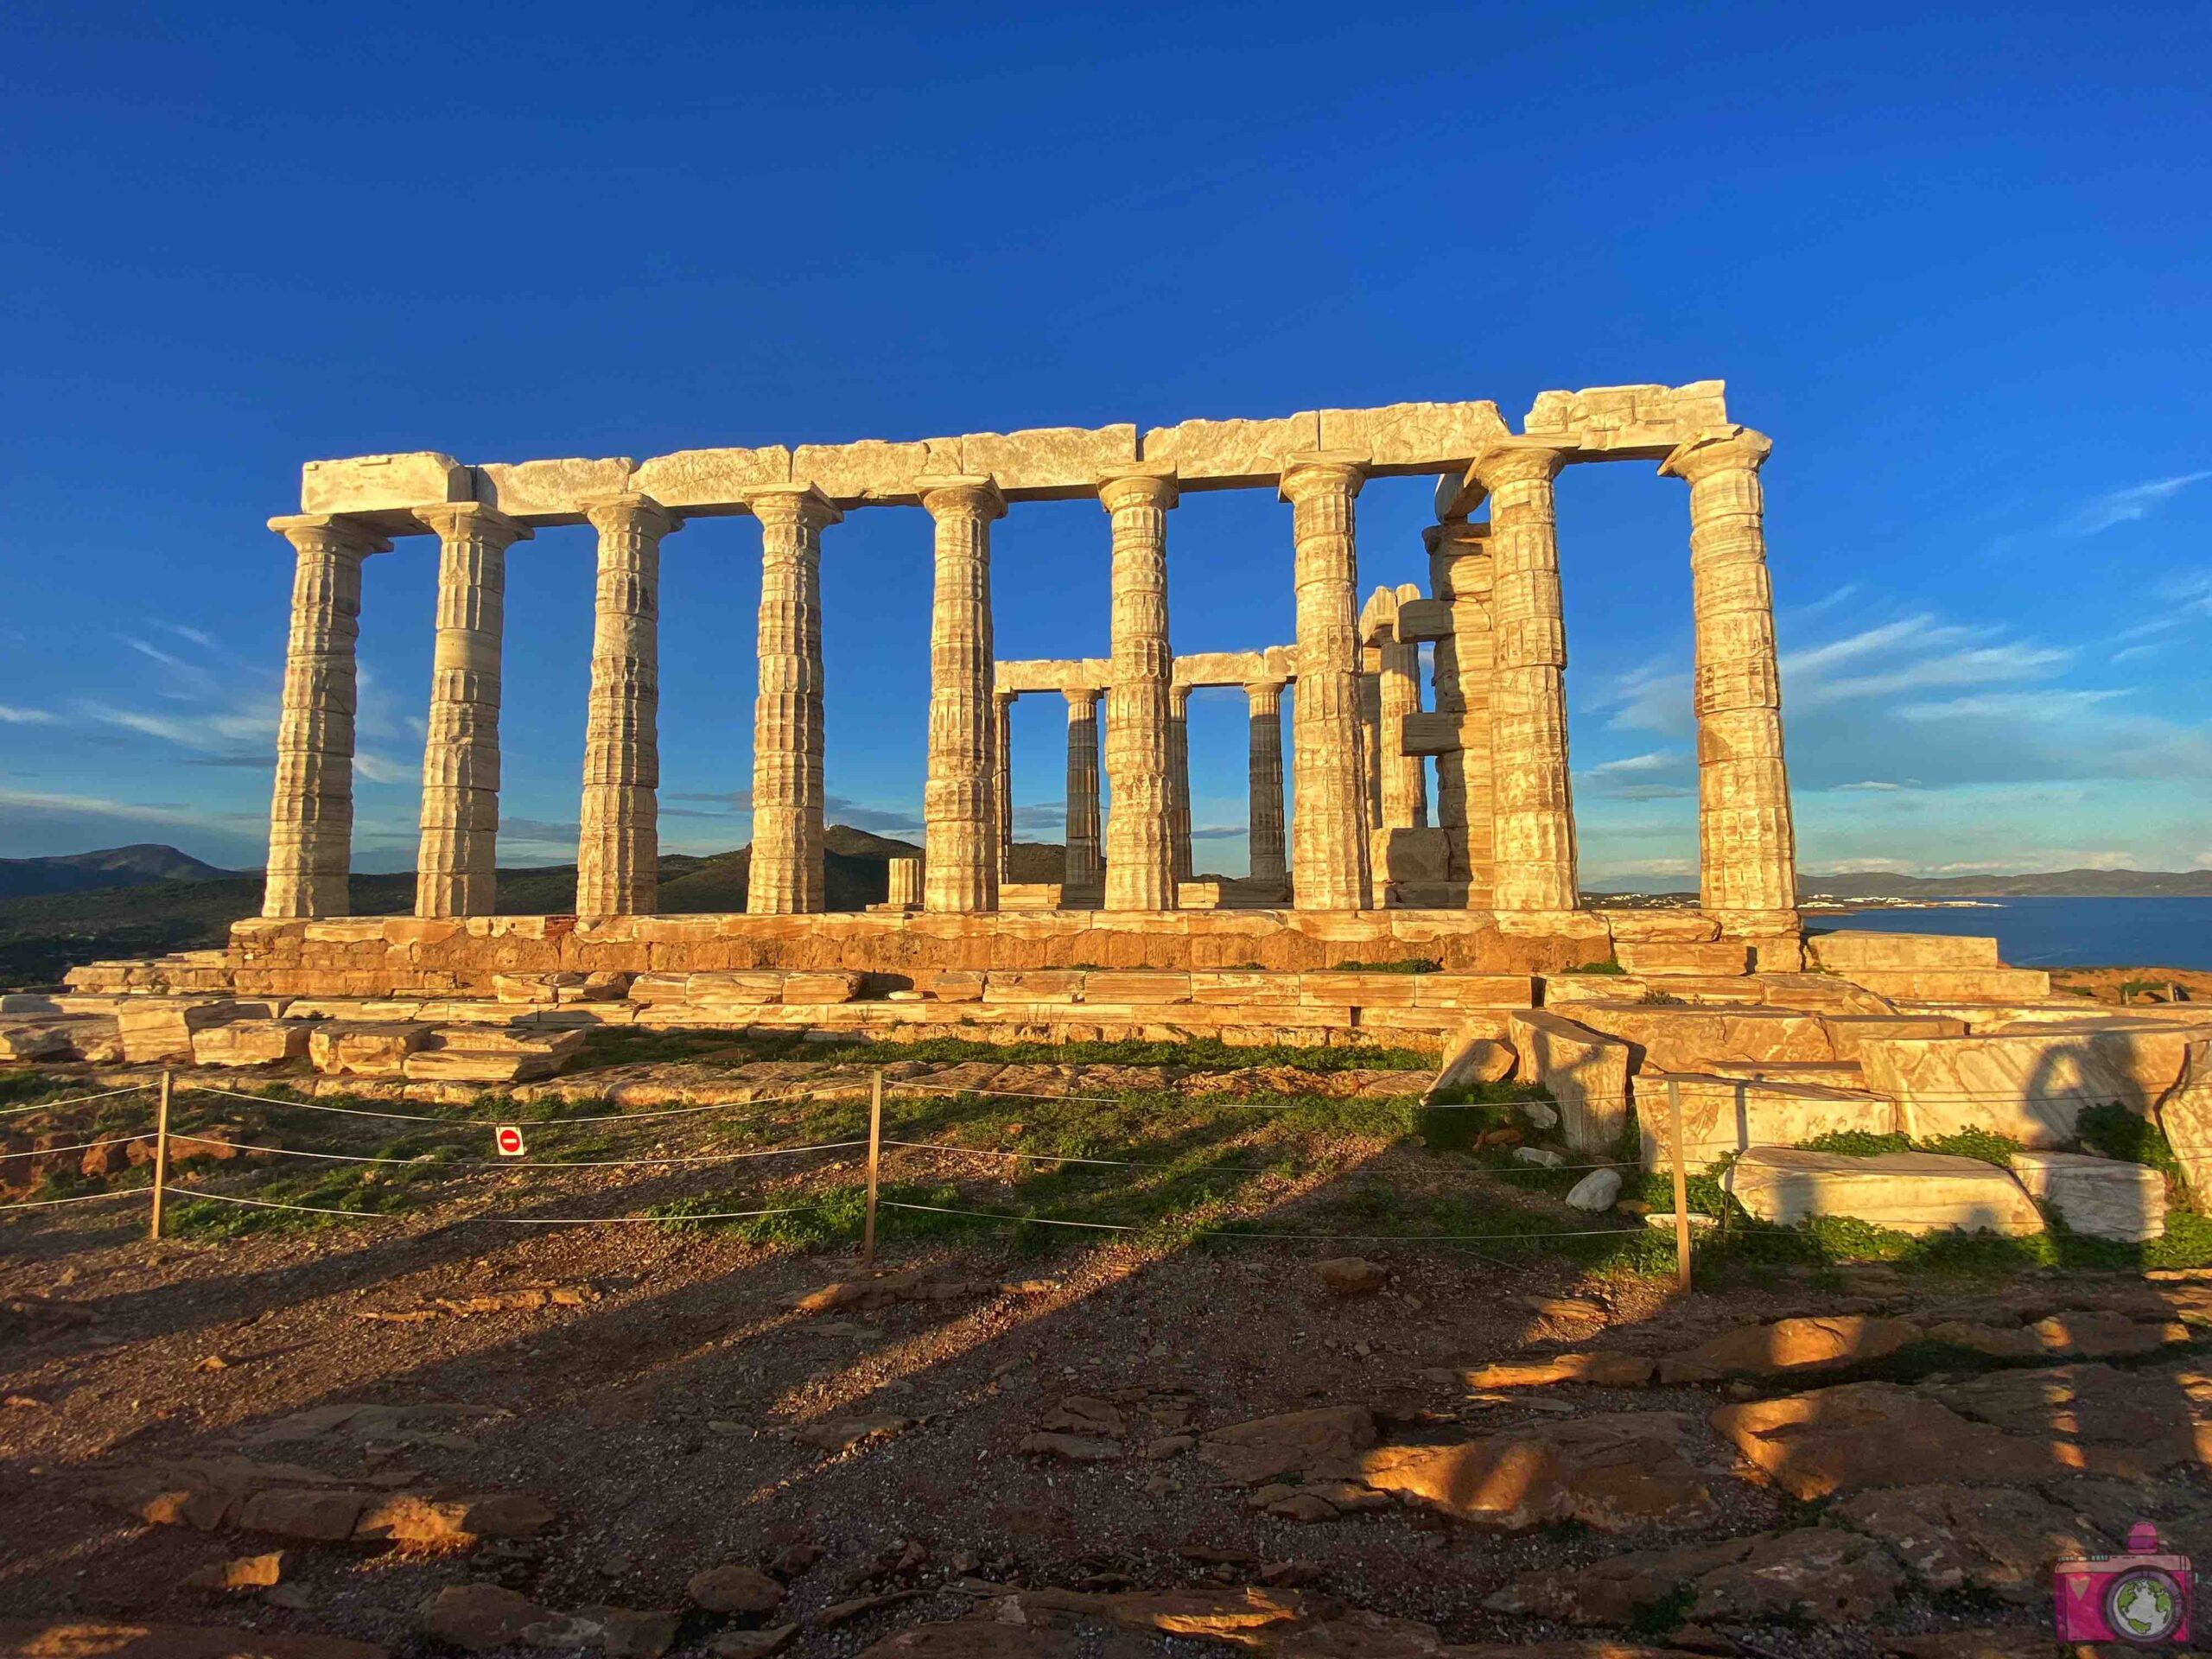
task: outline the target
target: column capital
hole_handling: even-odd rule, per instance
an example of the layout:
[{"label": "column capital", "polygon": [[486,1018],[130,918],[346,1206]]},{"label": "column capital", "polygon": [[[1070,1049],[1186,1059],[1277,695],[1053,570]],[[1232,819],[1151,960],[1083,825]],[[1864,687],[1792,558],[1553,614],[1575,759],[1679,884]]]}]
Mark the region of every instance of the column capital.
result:
[{"label": "column capital", "polygon": [[285,537],[296,550],[305,550],[309,545],[334,541],[364,556],[391,550],[391,541],[362,522],[339,515],[299,514],[273,517],[266,522],[270,530]]},{"label": "column capital", "polygon": [[1723,470],[1758,471],[1772,451],[1772,440],[1765,435],[1739,425],[1708,430],[1677,446],[1661,461],[1658,470],[1660,476],[1679,477],[1693,484]]},{"label": "column capital", "polygon": [[1300,499],[1334,490],[1355,497],[1363,483],[1370,458],[1363,452],[1320,450],[1286,455],[1279,482],[1279,499],[1296,505]]},{"label": "column capital", "polygon": [[1489,523],[1456,520],[1427,526],[1422,532],[1424,550],[1432,555],[1446,547],[1457,552],[1487,552],[1491,529]]},{"label": "column capital", "polygon": [[1125,507],[1173,508],[1179,501],[1179,483],[1174,468],[1162,464],[1135,463],[1103,469],[1099,477],[1098,491],[1102,505],[1109,513]]},{"label": "column capital", "polygon": [[772,522],[786,526],[800,525],[817,530],[842,521],[843,513],[818,486],[809,482],[763,486],[746,493],[745,504],[755,517],[766,523]]},{"label": "column capital", "polygon": [[640,494],[626,494],[583,503],[581,509],[587,521],[603,535],[615,530],[639,528],[664,536],[680,527],[682,520],[652,497]]},{"label": "column capital", "polygon": [[1255,682],[1243,686],[1251,713],[1264,714],[1280,708],[1281,696],[1288,681],[1277,679]]},{"label": "column capital", "polygon": [[1171,684],[1169,688],[1170,709],[1172,717],[1177,719],[1185,719],[1193,687],[1187,685]]},{"label": "column capital", "polygon": [[992,694],[995,705],[1001,710],[1010,709],[1021,694],[1020,691],[1013,690],[995,690]]},{"label": "column capital", "polygon": [[945,474],[923,476],[915,480],[922,506],[935,518],[957,513],[969,513],[994,520],[1006,516],[1007,504],[995,479],[989,474]]},{"label": "column capital", "polygon": [[1103,694],[1102,689],[1094,687],[1062,687],[1062,693],[1068,705],[1071,719],[1094,716],[1098,702]]},{"label": "column capital", "polygon": [[1506,439],[1493,443],[1475,457],[1468,468],[1467,478],[1489,492],[1495,492],[1501,485],[1554,478],[1565,462],[1565,452],[1551,445],[1524,439]]},{"label": "column capital", "polygon": [[533,530],[492,507],[480,503],[467,502],[436,505],[412,509],[410,517],[444,540],[469,530],[488,539],[499,538],[502,546],[534,537]]}]

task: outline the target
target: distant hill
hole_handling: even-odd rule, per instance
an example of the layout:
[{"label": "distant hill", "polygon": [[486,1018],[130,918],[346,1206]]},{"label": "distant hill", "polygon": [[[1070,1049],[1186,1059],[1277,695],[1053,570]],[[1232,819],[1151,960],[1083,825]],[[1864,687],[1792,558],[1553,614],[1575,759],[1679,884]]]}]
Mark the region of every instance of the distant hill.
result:
[{"label": "distant hill", "polygon": [[2133,897],[2212,896],[2212,870],[2154,872],[2087,868],[2028,874],[1970,874],[1942,877],[1923,877],[1872,872],[1801,876],[1798,884],[1801,899],[1818,895],[1834,898]]},{"label": "distant hill", "polygon": [[165,844],[144,843],[73,855],[0,859],[0,897],[74,892],[172,881],[199,881],[218,880],[238,874],[212,866]]},{"label": "distant hill", "polygon": [[[0,861],[0,868],[56,866],[68,871],[99,860],[118,860],[124,870],[175,869],[175,875],[103,875],[97,883],[63,887],[0,888],[0,988],[54,984],[72,967],[96,960],[220,946],[232,922],[260,912],[262,875],[221,871],[167,847],[143,847],[54,859]],[[750,851],[744,848],[711,855],[664,854],[660,861],[659,911],[670,914],[742,912],[747,898]],[[855,912],[888,897],[887,859],[921,852],[918,845],[836,824],[824,831],[827,908]],[[575,908],[576,870],[573,865],[500,869],[497,907],[501,914],[560,914]],[[402,915],[412,911],[416,876],[404,873],[351,876],[350,907],[356,915]],[[1064,849],[1057,845],[1017,842],[1013,849],[1014,880],[1058,880],[1064,867]]]}]

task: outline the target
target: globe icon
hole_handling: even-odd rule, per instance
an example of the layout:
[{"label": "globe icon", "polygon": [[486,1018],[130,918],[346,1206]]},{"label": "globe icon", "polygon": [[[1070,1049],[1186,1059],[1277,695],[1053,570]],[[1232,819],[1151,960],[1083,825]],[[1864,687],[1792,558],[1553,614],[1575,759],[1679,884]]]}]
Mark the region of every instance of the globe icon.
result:
[{"label": "globe icon", "polygon": [[2156,1569],[2142,1568],[2117,1576],[2104,1599],[2107,1619],[2114,1634],[2131,1643],[2152,1643],[2171,1636],[2179,1622],[2181,1604],[2175,1585],[2167,1574]]}]

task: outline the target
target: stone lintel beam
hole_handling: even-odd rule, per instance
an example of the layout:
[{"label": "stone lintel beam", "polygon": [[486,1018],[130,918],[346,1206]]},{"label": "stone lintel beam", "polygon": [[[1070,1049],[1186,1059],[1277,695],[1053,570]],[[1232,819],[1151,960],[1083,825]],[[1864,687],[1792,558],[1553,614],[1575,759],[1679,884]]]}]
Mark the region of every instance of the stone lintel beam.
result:
[{"label": "stone lintel beam", "polygon": [[[1182,690],[1240,687],[1262,680],[1295,681],[1296,653],[1293,645],[1276,645],[1255,652],[1196,653],[1174,658],[1170,683]],[[1003,696],[1107,690],[1111,683],[1111,664],[1109,659],[1032,659],[995,664],[995,690]]]},{"label": "stone lintel beam", "polygon": [[[1322,451],[1357,456],[1366,476],[1444,474],[1456,486],[1473,457],[1510,433],[1493,402],[1484,400],[1309,410],[1275,418],[1187,421],[1141,432],[1127,423],[1093,428],[1058,427],[891,441],[692,448],[636,461],[626,457],[552,459],[468,466],[435,451],[309,461],[302,470],[302,511],[367,518],[384,534],[422,533],[411,514],[422,507],[474,500],[526,525],[582,523],[589,499],[640,493],[686,517],[743,514],[751,492],[761,486],[810,482],[841,509],[874,505],[918,505],[928,479],[988,474],[1008,502],[1093,498],[1102,479],[1141,469],[1173,474],[1182,491],[1276,486],[1294,456]],[[1652,448],[1659,394],[1675,397],[1675,409],[1719,408],[1717,393],[1700,404],[1694,387],[1606,389],[1546,397],[1585,399],[1580,409],[1562,406],[1560,447],[1582,460],[1664,453],[1689,429]],[[1604,395],[1625,391],[1643,395],[1626,424]],[[1696,423],[1700,429],[1726,423],[1719,415]]]}]

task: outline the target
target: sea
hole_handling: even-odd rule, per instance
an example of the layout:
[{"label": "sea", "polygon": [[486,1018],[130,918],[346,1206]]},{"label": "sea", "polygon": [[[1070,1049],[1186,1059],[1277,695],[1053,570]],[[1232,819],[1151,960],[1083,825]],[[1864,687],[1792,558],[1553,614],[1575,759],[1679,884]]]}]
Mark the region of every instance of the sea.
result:
[{"label": "sea", "polygon": [[2007,965],[2034,968],[2141,966],[2212,970],[2212,896],[2150,898],[2082,898],[2023,897],[1979,900],[1970,908],[1886,908],[1843,913],[1806,912],[1807,926],[1814,930],[1851,930],[1995,937]]}]

